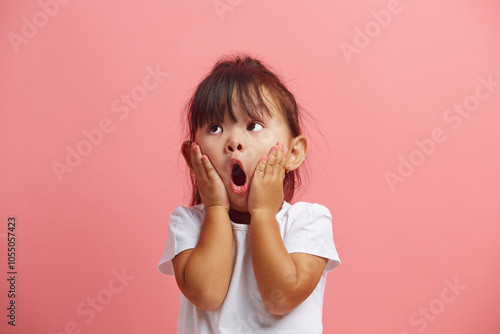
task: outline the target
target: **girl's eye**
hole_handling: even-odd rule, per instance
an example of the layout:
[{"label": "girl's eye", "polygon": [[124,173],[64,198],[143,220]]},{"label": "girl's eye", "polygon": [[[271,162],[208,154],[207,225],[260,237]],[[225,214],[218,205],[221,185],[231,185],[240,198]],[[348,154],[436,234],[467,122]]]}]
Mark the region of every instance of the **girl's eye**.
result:
[{"label": "girl's eye", "polygon": [[219,128],[220,128],[221,131],[223,129],[220,126],[220,125],[215,124],[210,126],[208,131],[210,132],[208,133],[215,134],[221,132],[216,130]]},{"label": "girl's eye", "polygon": [[254,122],[253,122],[248,126],[248,130],[251,131],[259,131],[263,129],[263,127],[260,123]]}]

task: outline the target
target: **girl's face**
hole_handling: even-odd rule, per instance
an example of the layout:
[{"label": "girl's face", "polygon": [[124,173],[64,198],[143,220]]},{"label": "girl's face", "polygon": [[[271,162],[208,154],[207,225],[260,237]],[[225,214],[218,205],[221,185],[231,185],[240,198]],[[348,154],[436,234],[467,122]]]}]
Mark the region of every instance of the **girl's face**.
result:
[{"label": "girl's face", "polygon": [[[272,147],[280,140],[288,149],[293,138],[283,116],[276,108],[269,106],[272,116],[271,118],[264,109],[262,113],[262,119],[252,119],[247,116],[244,111],[235,106],[234,113],[237,119],[236,123],[232,121],[227,110],[222,124],[212,123],[199,128],[196,133],[195,140],[200,147],[202,154],[207,155],[220,176],[226,188],[232,209],[237,211],[248,212],[248,196],[255,170],[259,161],[263,156],[267,156]],[[233,166],[236,162],[243,171],[244,175],[236,168],[233,174]]]}]

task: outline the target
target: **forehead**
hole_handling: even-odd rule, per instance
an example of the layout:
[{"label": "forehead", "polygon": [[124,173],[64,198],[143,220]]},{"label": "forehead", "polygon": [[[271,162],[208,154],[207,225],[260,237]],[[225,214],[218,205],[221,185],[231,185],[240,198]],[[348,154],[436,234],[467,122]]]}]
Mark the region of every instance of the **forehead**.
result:
[{"label": "forehead", "polygon": [[217,106],[207,109],[204,113],[205,115],[200,123],[203,127],[213,123],[217,123],[230,122],[235,123],[241,120],[263,120],[276,119],[285,120],[284,116],[278,103],[273,100],[272,96],[265,87],[261,87],[257,93],[254,89],[248,89],[248,87],[242,92],[235,86],[230,95],[225,98],[221,96],[217,99],[219,102]]},{"label": "forehead", "polygon": [[[231,112],[234,117],[237,121],[244,120],[262,120],[279,119],[283,119],[282,112],[272,103],[267,102],[266,100],[265,105],[258,101],[254,101],[251,105],[247,104],[244,106],[242,106],[241,101],[237,99],[233,99],[232,104]],[[225,121],[229,120],[230,121],[235,122],[230,114],[229,108],[225,109],[224,119]],[[247,110],[244,110],[246,106]]]}]

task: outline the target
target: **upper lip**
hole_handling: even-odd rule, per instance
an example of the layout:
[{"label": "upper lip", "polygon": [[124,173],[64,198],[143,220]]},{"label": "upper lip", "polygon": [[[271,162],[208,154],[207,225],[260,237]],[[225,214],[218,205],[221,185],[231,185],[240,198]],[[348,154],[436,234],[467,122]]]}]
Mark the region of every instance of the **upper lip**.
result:
[{"label": "upper lip", "polygon": [[238,164],[245,174],[246,176],[246,172],[242,163],[239,159],[233,158],[231,159],[230,160],[230,165],[229,174],[232,175],[233,166],[236,164]]}]

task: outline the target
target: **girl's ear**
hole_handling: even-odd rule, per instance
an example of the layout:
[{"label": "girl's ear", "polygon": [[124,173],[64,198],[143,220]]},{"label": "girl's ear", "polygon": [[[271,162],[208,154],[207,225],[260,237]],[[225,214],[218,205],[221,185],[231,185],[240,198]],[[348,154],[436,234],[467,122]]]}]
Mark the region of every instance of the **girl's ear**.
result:
[{"label": "girl's ear", "polygon": [[181,151],[184,158],[190,170],[193,171],[193,167],[191,163],[191,141],[184,141],[181,147]]},{"label": "girl's ear", "polygon": [[[293,138],[290,144],[289,151],[288,163],[290,166],[290,171],[294,170],[300,167],[306,156],[307,152],[308,144],[307,139],[304,135],[300,135],[294,138]],[[288,166],[285,166],[285,169],[288,170]]]}]

